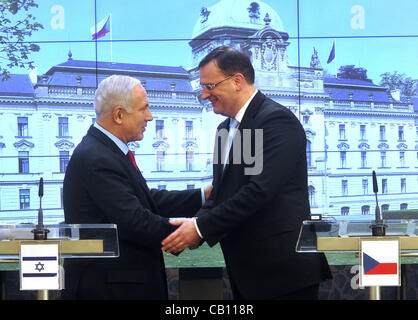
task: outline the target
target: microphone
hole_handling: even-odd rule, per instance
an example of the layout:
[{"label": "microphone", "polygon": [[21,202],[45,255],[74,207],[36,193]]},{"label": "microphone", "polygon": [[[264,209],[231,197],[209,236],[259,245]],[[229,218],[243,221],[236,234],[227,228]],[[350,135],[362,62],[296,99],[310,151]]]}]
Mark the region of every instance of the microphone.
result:
[{"label": "microphone", "polygon": [[42,199],[42,198],[44,194],[43,179],[41,176],[39,183],[38,195],[40,199],[40,207],[38,211],[38,223],[35,229],[31,230],[34,234],[34,240],[47,240],[47,234],[49,230],[44,228],[43,221]]},{"label": "microphone", "polygon": [[387,226],[382,223],[382,219],[381,218],[377,195],[378,191],[378,187],[376,175],[375,171],[372,172],[373,186],[373,191],[375,194],[376,203],[375,212],[375,223],[370,226],[372,230],[372,235],[375,236],[385,236],[385,230]]},{"label": "microphone", "polygon": [[43,191],[44,193],[43,189],[44,191],[43,186],[43,179],[41,176],[39,184],[38,196],[41,198],[43,197]]},{"label": "microphone", "polygon": [[376,175],[375,171],[372,172],[373,184],[373,191],[376,195],[378,191],[378,187]]},{"label": "microphone", "polygon": [[38,211],[38,223],[37,228],[43,228],[43,214],[42,205],[43,189],[43,179],[41,176],[39,184],[38,195],[40,199],[40,207]]},{"label": "microphone", "polygon": [[377,195],[378,191],[378,187],[376,175],[375,171],[372,172],[373,186],[373,191],[375,194],[376,203],[375,214],[375,219],[376,223],[380,223],[381,222],[380,209],[378,203]]}]

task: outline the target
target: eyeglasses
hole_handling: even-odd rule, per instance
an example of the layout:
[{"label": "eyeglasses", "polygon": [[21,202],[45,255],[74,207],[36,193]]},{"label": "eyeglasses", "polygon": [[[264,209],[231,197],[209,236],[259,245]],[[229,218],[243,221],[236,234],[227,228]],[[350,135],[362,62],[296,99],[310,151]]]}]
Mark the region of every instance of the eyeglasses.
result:
[{"label": "eyeglasses", "polygon": [[210,91],[214,90],[218,85],[234,76],[236,74],[233,74],[220,81],[214,84],[202,84],[201,87],[206,89]]}]

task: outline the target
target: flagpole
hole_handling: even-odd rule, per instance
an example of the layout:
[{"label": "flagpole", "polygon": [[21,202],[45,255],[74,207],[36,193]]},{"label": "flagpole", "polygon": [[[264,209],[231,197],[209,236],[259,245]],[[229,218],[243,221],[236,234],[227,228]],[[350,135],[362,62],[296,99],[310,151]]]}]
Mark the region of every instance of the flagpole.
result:
[{"label": "flagpole", "polygon": [[112,34],[113,30],[112,25],[112,15],[110,12],[110,62],[113,63],[113,48],[112,41],[113,43],[112,39],[113,40]]},{"label": "flagpole", "polygon": [[334,60],[335,66],[334,64],[335,72],[335,78],[337,78],[337,58],[336,51],[337,53],[336,46],[336,38],[334,38],[334,58],[335,62]]}]

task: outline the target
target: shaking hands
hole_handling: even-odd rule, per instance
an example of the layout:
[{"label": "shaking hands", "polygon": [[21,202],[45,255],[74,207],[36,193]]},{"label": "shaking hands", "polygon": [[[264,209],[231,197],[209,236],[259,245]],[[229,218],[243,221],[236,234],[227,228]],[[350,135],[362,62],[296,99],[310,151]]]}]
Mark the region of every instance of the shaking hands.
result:
[{"label": "shaking hands", "polygon": [[170,220],[171,225],[179,226],[175,231],[162,241],[162,250],[168,253],[178,253],[182,251],[187,248],[194,249],[198,247],[201,239],[196,229],[195,224],[195,218],[186,218],[184,219]]},{"label": "shaking hands", "polygon": [[[177,226],[179,226],[175,231],[162,241],[162,250],[168,253],[178,253],[182,251],[187,248],[191,249],[195,249],[199,246],[201,239],[196,229],[196,223],[195,218],[185,218],[183,219],[170,220],[170,224]],[[213,189],[212,184],[204,189],[204,195],[206,201],[208,199]]]}]

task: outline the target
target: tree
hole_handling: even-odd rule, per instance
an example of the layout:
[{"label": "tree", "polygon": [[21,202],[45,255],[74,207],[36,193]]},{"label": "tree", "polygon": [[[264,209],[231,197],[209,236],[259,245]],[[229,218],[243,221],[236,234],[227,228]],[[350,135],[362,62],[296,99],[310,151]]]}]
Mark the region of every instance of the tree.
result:
[{"label": "tree", "polygon": [[386,72],[380,75],[381,77],[380,85],[386,87],[390,91],[396,90],[400,90],[401,94],[405,96],[414,96],[418,94],[418,80],[414,80],[409,77],[406,77],[405,74],[400,74],[396,71],[392,72],[394,73]]},{"label": "tree", "polygon": [[339,72],[340,71],[337,75],[338,78],[353,79],[368,81],[370,82],[371,80],[367,78],[367,70],[363,68],[357,68],[356,69],[354,65],[344,65],[339,68]]},{"label": "tree", "polygon": [[44,28],[28,10],[39,7],[33,0],[0,0],[0,76],[3,82],[11,77],[9,69],[14,67],[34,69],[33,61],[28,58],[32,52],[38,52],[41,48],[36,44],[27,41],[34,31]]}]

